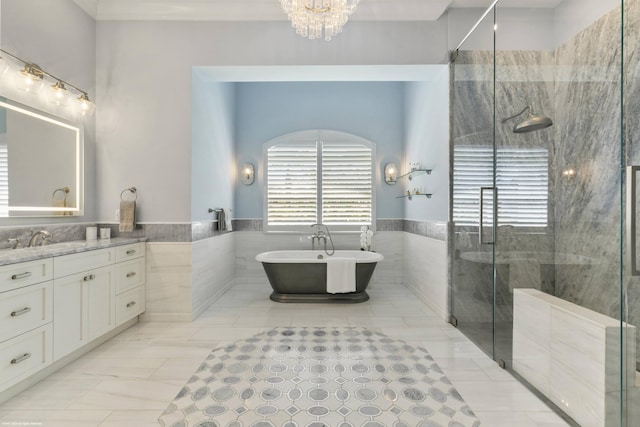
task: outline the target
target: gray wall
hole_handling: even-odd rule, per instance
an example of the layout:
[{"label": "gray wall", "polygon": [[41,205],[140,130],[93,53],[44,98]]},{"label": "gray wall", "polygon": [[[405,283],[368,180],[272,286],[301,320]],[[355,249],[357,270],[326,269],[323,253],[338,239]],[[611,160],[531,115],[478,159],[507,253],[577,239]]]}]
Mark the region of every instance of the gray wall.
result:
[{"label": "gray wall", "polygon": [[[3,0],[1,4],[1,48],[25,60],[35,62],[45,70],[89,92],[90,98],[96,100],[94,95],[96,68],[95,41],[96,23],[70,0]],[[96,220],[96,145],[95,116],[84,122],[85,132],[85,168],[87,172],[85,179],[85,214],[81,221],[91,222]],[[43,224],[78,221],[77,217],[65,218],[0,218],[0,225]],[[46,104],[36,104],[38,108],[47,109]],[[0,95],[8,95],[6,91]]]},{"label": "gray wall", "polygon": [[[286,22],[273,23],[181,22],[99,22],[97,33],[97,100],[100,108],[96,115],[98,133],[100,137],[98,174],[99,216],[101,220],[112,221],[121,189],[133,185],[139,189],[140,222],[186,222],[198,217],[191,210],[191,184],[191,159],[198,154],[191,152],[191,67],[196,66],[219,65],[393,64],[444,63],[447,57],[446,19],[435,22],[350,22],[348,29],[329,44],[312,43],[292,33]],[[216,182],[209,182],[210,192],[215,191]],[[207,188],[200,188],[198,192],[208,192]]]}]

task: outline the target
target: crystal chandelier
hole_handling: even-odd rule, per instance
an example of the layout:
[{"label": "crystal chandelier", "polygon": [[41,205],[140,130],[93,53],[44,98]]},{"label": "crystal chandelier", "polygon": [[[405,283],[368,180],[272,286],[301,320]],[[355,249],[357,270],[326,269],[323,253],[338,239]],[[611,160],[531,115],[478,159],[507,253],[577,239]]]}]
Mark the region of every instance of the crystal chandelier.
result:
[{"label": "crystal chandelier", "polygon": [[343,27],[348,20],[350,15],[355,11],[356,7],[360,0],[281,0],[281,5],[295,29],[297,34],[310,39],[318,39],[324,37],[328,42],[334,36],[340,33]]}]

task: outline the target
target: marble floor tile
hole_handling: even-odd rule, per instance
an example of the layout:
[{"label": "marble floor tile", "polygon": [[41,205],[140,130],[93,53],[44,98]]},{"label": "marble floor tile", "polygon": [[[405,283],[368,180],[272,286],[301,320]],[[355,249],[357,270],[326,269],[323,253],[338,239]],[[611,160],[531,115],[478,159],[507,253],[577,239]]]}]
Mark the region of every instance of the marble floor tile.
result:
[{"label": "marble floor tile", "polygon": [[[157,426],[159,417],[200,364],[213,348],[247,338],[275,327],[347,327],[351,321],[395,339],[424,347],[449,377],[453,385],[478,416],[483,426],[537,427],[558,427],[566,424],[522,386],[506,371],[501,369],[455,328],[443,322],[408,289],[401,286],[389,289],[379,285],[370,290],[371,301],[354,305],[312,304],[279,304],[268,299],[271,289],[266,280],[248,280],[237,284],[192,322],[157,322],[143,321],[105,343],[51,376],[0,405],[0,425],[8,420],[37,421],[45,426],[120,427],[136,427]],[[364,417],[358,408],[347,408],[349,418],[359,423]],[[300,417],[310,422],[316,421],[318,417],[306,412]],[[415,420],[409,416],[403,421],[412,427]],[[351,397],[357,388],[349,391]]]}]

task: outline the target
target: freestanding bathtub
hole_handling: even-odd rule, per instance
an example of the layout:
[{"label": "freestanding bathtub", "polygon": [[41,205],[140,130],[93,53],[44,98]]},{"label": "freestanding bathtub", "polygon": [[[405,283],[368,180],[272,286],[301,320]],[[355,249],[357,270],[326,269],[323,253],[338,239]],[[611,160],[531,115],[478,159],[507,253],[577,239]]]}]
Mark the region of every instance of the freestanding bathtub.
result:
[{"label": "freestanding bathtub", "polygon": [[377,263],[383,260],[383,256],[375,252],[348,250],[336,250],[332,257],[351,258],[356,258],[356,292],[332,294],[326,292],[326,260],[328,256],[323,250],[282,250],[259,253],[255,259],[261,262],[271,285],[273,289],[270,299],[277,302],[293,302],[297,303],[308,302],[358,303],[366,301],[370,298],[366,290]]}]

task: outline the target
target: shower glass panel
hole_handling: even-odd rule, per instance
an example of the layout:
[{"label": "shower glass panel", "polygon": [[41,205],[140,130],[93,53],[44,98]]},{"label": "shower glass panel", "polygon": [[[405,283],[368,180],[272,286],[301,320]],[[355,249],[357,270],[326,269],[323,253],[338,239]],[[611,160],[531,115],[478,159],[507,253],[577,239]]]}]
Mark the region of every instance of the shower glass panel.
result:
[{"label": "shower glass panel", "polygon": [[489,13],[479,24],[475,31],[468,37],[452,65],[452,107],[453,192],[452,215],[453,223],[452,252],[452,273],[450,299],[452,322],[486,353],[493,356],[494,337],[493,244],[493,228],[494,146],[493,142],[494,78],[494,48],[493,13]]},{"label": "shower glass panel", "polygon": [[[640,0],[556,1],[530,7],[508,0],[500,0],[452,55],[452,259],[450,309],[453,323],[497,362],[538,393],[541,398],[575,425],[640,426],[640,401],[636,369],[640,360],[635,326],[640,326],[640,273],[635,274],[630,258],[634,254],[640,267],[640,244],[635,237],[640,229],[640,172],[632,178],[630,166],[640,166],[640,123],[637,116],[640,111]],[[635,230],[628,222],[635,219]]]}]

